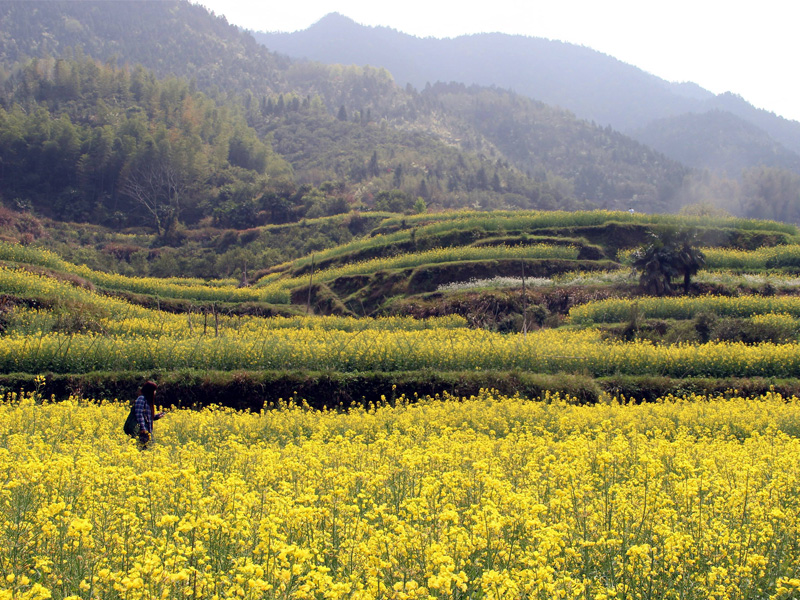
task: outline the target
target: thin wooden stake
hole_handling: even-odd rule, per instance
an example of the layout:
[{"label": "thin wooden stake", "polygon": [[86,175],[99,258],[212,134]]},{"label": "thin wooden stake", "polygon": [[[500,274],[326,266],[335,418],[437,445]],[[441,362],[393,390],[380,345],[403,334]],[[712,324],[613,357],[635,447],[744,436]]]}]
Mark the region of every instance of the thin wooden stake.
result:
[{"label": "thin wooden stake", "polygon": [[306,315],[308,315],[310,310],[310,306],[311,298],[313,283],[313,279],[315,264],[315,256],[316,255],[312,254],[311,265],[311,269],[310,276],[308,293],[306,311]]},{"label": "thin wooden stake", "polygon": [[526,340],[527,337],[527,303],[526,284],[524,263],[524,259],[521,260],[522,272],[522,284],[523,306],[523,335]]}]

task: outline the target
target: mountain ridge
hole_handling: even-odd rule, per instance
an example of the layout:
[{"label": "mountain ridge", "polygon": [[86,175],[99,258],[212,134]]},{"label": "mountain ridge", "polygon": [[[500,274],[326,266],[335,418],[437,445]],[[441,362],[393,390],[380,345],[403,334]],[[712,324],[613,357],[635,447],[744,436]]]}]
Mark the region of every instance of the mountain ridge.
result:
[{"label": "mountain ridge", "polygon": [[[669,89],[671,83],[608,55],[580,45],[542,38],[498,33],[469,34],[450,38],[420,38],[383,26],[374,27],[361,25],[339,13],[331,13],[304,30],[291,33],[270,34],[266,32],[253,32],[255,39],[274,51],[291,56],[345,64],[368,64],[387,67],[400,86],[409,83],[420,89],[427,83],[458,81],[466,84],[493,85],[518,92],[549,104],[555,104],[574,112],[580,117],[622,130],[627,126],[616,119],[608,119],[603,112],[592,113],[566,101],[569,88],[558,89],[567,83],[567,79],[557,79],[538,95],[530,93],[535,83],[516,85],[518,71],[532,64],[549,76],[558,76],[559,65],[552,61],[567,58],[586,80],[602,83],[601,63],[607,61],[614,66],[613,76],[608,78],[608,85],[617,85],[621,79],[633,78],[647,83],[651,89]],[[475,72],[475,66],[490,63],[496,67],[502,59],[513,66],[511,72],[496,68],[486,76],[467,78],[463,74]],[[355,44],[369,42],[376,58],[365,62],[362,58],[365,54]],[[410,55],[417,70],[412,70],[402,64],[403,57],[399,49]],[[455,70],[442,75],[436,69],[442,64]],[[487,49],[487,42],[503,45],[493,50]],[[605,95],[611,93],[607,86],[598,85]],[[316,45],[309,45],[310,40],[316,40]]]},{"label": "mountain ridge", "polygon": [[[693,82],[670,82],[603,53],[584,46],[543,38],[497,33],[472,34],[443,39],[415,37],[384,26],[374,27],[360,25],[339,13],[331,13],[303,31],[276,34],[253,32],[254,38],[277,52],[296,58],[350,64],[368,64],[389,69],[400,86],[409,83],[419,89],[437,81],[496,86],[572,111],[578,117],[612,127],[634,137],[654,121],[684,114],[723,110],[765,131],[778,145],[776,153],[792,152],[800,156],[800,124],[755,107],[740,97],[728,92],[716,95]],[[656,142],[656,147],[662,149],[671,145],[665,140]],[[700,162],[688,166],[708,168],[712,165]],[[653,144],[653,137],[638,140]],[[679,155],[669,155],[678,161]]]},{"label": "mountain ridge", "polygon": [[[3,205],[25,207],[39,185],[39,205],[56,196],[66,211],[82,204],[86,218],[119,223],[114,203],[135,170],[135,161],[157,165],[158,156],[146,149],[146,124],[137,124],[137,114],[151,114],[176,136],[163,135],[157,152],[171,160],[194,156],[221,166],[218,178],[185,162],[186,173],[194,173],[194,214],[180,208],[180,224],[194,226],[209,222],[234,227],[286,223],[356,210],[408,212],[468,207],[485,209],[568,209],[597,207],[648,212],[675,212],[685,205],[706,201],[747,216],[751,212],[795,220],[794,200],[786,203],[796,179],[767,171],[753,173],[746,188],[734,180],[705,176],[616,130],[575,116],[573,111],[497,86],[434,83],[421,89],[398,85],[387,69],[295,60],[262,47],[250,34],[186,0],[151,2],[53,2],[0,2],[0,139],[1,164],[17,165],[26,178],[4,187]],[[105,119],[124,149],[130,127],[144,144],[135,157],[123,152],[101,188],[77,184],[42,167],[57,159],[64,164],[63,173],[87,173]],[[203,149],[191,132],[202,123],[212,125],[223,112],[240,119],[221,143]],[[661,91],[668,83],[624,65],[623,77],[644,78]],[[115,94],[135,102],[122,113],[113,108]],[[276,168],[247,172],[262,155]],[[682,96],[705,95],[694,85],[678,85]],[[108,83],[135,73],[135,80],[119,89]],[[779,186],[758,185],[761,177],[779,182]],[[407,36],[394,31],[391,38],[402,44]],[[599,58],[586,48],[571,48],[575,52]],[[81,108],[81,123],[70,107]],[[108,218],[103,216],[96,206],[105,206]],[[161,77],[181,79],[162,84]],[[386,51],[378,37],[374,47]],[[472,62],[492,60],[475,55]]]}]

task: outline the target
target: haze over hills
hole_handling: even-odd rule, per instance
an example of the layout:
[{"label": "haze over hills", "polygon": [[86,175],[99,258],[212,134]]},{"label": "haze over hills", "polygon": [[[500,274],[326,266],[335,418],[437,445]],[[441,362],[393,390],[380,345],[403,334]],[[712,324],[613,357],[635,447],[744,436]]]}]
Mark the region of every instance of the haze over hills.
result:
[{"label": "haze over hills", "polygon": [[800,156],[777,143],[761,128],[727,111],[714,109],[703,113],[686,113],[654,120],[644,127],[633,132],[633,137],[652,147],[657,148],[669,156],[687,165],[701,165],[732,177],[737,177],[742,170],[755,165],[768,165],[800,173]]},{"label": "haze over hills", "polygon": [[45,2],[31,2],[24,0],[3,0],[0,4],[0,60],[7,67],[19,61],[43,56],[60,57],[76,51],[95,58],[133,65],[139,63],[154,71],[157,76],[178,75],[194,79],[201,90],[216,86],[221,89],[246,88],[263,93],[274,91],[281,81],[281,73],[289,61],[263,49],[251,36],[230,25],[222,18],[213,18],[205,8],[184,2],[135,2],[124,0],[118,2],[53,0]]},{"label": "haze over hills", "polygon": [[[539,38],[493,33],[468,35],[449,39],[419,38],[385,27],[363,26],[338,13],[332,13],[305,30],[292,33],[254,33],[255,38],[271,50],[291,56],[329,63],[370,65],[388,68],[399,85],[410,83],[419,89],[439,81],[501,87],[574,112],[580,117],[621,130],[642,126],[650,121],[654,103],[660,117],[681,113],[693,106],[696,96],[713,97],[711,93],[701,88],[674,86],[637,68],[585,47]],[[628,94],[633,89],[638,90],[636,95]]]},{"label": "haze over hills", "polygon": [[[292,166],[295,185],[319,186],[330,181],[348,203],[334,202],[337,207],[371,207],[381,192],[397,191],[403,200],[389,204],[408,209],[419,196],[432,206],[502,208],[574,208],[595,206],[626,209],[633,204],[643,210],[677,210],[677,191],[688,171],[633,140],[579,120],[569,113],[499,89],[437,86],[421,93],[397,85],[385,70],[295,62],[267,51],[246,34],[189,2],[50,2],[45,3],[7,2],[0,4],[0,53],[5,71],[1,106],[45,104],[54,119],[79,102],[84,113],[91,112],[91,102],[120,103],[129,101],[106,89],[86,94],[94,86],[92,73],[83,74],[87,81],[72,81],[57,61],[75,60],[71,73],[87,70],[84,57],[119,66],[139,64],[159,75],[189,78],[193,87],[244,115],[249,125]],[[8,155],[5,164],[30,164],[31,159]],[[49,181],[38,189],[61,193],[56,182]],[[144,110],[158,117],[159,109],[145,105]],[[122,166],[114,177],[125,176],[125,162]],[[213,213],[213,197],[204,202]],[[112,197],[124,185],[112,187]],[[151,102],[137,93],[138,102]],[[14,195],[24,193],[15,184]],[[97,201],[84,199],[84,207]]]},{"label": "haze over hills", "polygon": [[[759,129],[726,112],[725,140],[758,142],[738,157],[740,166],[753,170],[747,187],[723,176],[707,177],[656,150],[682,145],[668,136],[682,127],[636,131],[653,145],[649,147],[609,126],[579,118],[565,109],[498,86],[437,83],[404,86],[384,68],[295,60],[259,45],[251,35],[186,0],[0,2],[0,201],[12,206],[32,206],[57,218],[86,219],[118,227],[137,219],[131,178],[149,165],[179,167],[186,193],[167,221],[193,226],[202,223],[236,227],[281,223],[357,210],[407,211],[443,208],[597,208],[673,212],[690,203],[711,203],[739,214],[798,220],[795,179],[782,175],[797,164],[795,156]],[[542,41],[534,59],[556,79],[540,87],[569,98],[575,78],[589,80],[611,100],[615,89],[646,91],[621,95],[634,118],[642,119],[648,105],[659,103],[679,118],[688,105],[715,99],[693,84],[672,85],[588,49]],[[323,44],[348,46],[332,37],[373,36],[369,60],[346,55],[341,62],[378,63],[380,58],[400,54],[406,43],[429,45],[417,58],[417,66],[427,68],[449,57],[452,69],[466,69],[469,63],[509,73],[529,58],[521,37],[489,36],[508,52],[504,61],[494,60],[472,43],[484,35],[450,41],[417,40],[390,30],[361,28],[340,17],[331,17],[313,38]],[[452,42],[471,54],[440,52],[438,44]],[[742,108],[735,98],[716,98]],[[761,180],[780,181],[781,185],[760,185]],[[563,53],[579,59],[564,63]]]},{"label": "haze over hills", "polygon": [[[582,46],[539,38],[494,33],[469,35],[449,39],[419,38],[385,27],[366,27],[334,12],[305,30],[292,33],[255,33],[255,38],[272,50],[294,57],[333,63],[381,66],[387,68],[401,86],[410,83],[421,90],[428,83],[453,81],[505,88],[546,103],[568,109],[578,116],[629,134],[677,160],[687,160],[687,154],[674,152],[677,142],[697,147],[688,130],[680,141],[672,133],[662,139],[651,125],[654,121],[693,113],[700,132],[721,124],[712,111],[726,111],[737,119],[728,119],[731,132],[720,132],[724,146],[742,142],[739,132],[748,123],[762,129],[772,140],[759,139],[759,146],[769,145],[765,152],[738,151],[739,156],[757,155],[761,161],[746,164],[784,167],[786,151],[800,155],[800,123],[784,119],[766,111],[755,108],[740,97],[728,93],[717,96],[693,83],[671,83],[609,56]],[[733,171],[741,167],[740,160],[720,164],[720,150],[709,148],[709,155],[693,154],[689,166]],[[779,157],[772,162],[770,152]],[[637,137],[644,130],[648,135]]]}]

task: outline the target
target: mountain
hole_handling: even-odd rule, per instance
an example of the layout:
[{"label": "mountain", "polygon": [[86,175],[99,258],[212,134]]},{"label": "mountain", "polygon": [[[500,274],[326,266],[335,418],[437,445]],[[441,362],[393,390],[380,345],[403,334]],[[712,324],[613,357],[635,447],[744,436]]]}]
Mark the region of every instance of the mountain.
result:
[{"label": "mountain", "polygon": [[744,119],[726,111],[717,109],[701,113],[690,113],[654,120],[645,127],[633,133],[634,137],[655,149],[685,164],[700,166],[735,177],[743,170],[758,165],[767,165],[800,173],[800,157],[777,142],[762,129]]},{"label": "mountain", "polygon": [[741,118],[764,131],[779,143],[794,153],[800,154],[800,122],[786,119],[768,111],[754,107],[739,96],[731,93],[723,93],[706,102],[707,107],[728,112]]},{"label": "mountain", "polygon": [[[158,77],[179,77],[189,82],[187,92],[201,91],[219,106],[241,114],[266,145],[290,163],[294,179],[287,192],[285,179],[273,193],[282,199],[265,201],[237,216],[226,195],[214,200],[232,209],[220,214],[221,207],[207,206],[202,215],[214,214],[224,223],[253,223],[253,210],[279,220],[377,206],[382,193],[396,194],[380,205],[408,210],[419,196],[433,207],[479,206],[486,208],[627,208],[632,205],[648,211],[677,210],[676,193],[686,175],[686,169],[629,138],[576,118],[573,114],[497,88],[435,86],[421,93],[398,84],[385,69],[294,61],[263,48],[254,38],[204,9],[183,0],[151,2],[55,1],[43,2],[0,2],[0,106],[10,111],[15,103],[41,104],[46,100],[26,80],[32,78],[47,92],[51,120],[62,118],[64,104],[79,102],[119,102],[105,91],[91,92],[93,84],[64,91],[64,61],[76,61],[91,72],[85,58],[128,71],[138,63]],[[59,141],[31,139],[12,130],[10,139],[25,141],[11,148],[31,148],[35,156]],[[91,137],[87,128],[76,142],[78,158],[89,151]],[[59,181],[48,181],[39,193],[64,192]],[[7,156],[17,164],[31,164],[30,156]],[[13,196],[24,200],[17,184]],[[84,117],[93,109],[83,107]]]},{"label": "mountain", "polygon": [[330,14],[305,30],[293,33],[254,33],[255,38],[271,50],[291,56],[329,63],[370,65],[388,68],[400,86],[409,83],[420,89],[428,83],[451,81],[510,89],[545,103],[563,107],[584,118],[622,130],[633,128],[649,122],[655,104],[660,116],[684,112],[696,102],[686,95],[671,91],[670,84],[611,57],[581,46],[538,38],[493,33],[462,36],[450,39],[419,38],[384,27],[365,27],[339,14]]},{"label": "mountain", "polygon": [[[615,129],[579,118],[571,111],[496,85],[445,83],[404,87],[386,68],[297,60],[272,52],[226,20],[184,0],[52,2],[0,2],[0,203],[7,207],[33,209],[59,219],[81,219],[116,227],[134,224],[170,232],[179,244],[185,228],[274,226],[356,210],[410,212],[444,208],[629,209],[648,212],[675,212],[686,204],[711,201],[743,215],[796,219],[791,195],[797,179],[783,175],[793,158],[765,143],[759,155],[783,160],[752,172],[744,184],[718,175],[704,176]],[[610,59],[617,82],[646,82],[651,99],[637,98],[640,113],[664,93],[677,109],[712,100],[728,102],[747,112],[735,98],[714,98],[693,84],[672,85],[584,48],[543,42],[539,64],[561,78],[563,96],[571,95],[560,51],[585,58],[572,66],[611,94],[614,87],[597,74]],[[458,41],[473,54],[450,53],[453,70],[493,63],[468,37]],[[519,40],[495,34],[498,43],[519,53],[510,63],[495,64],[497,73],[508,72],[528,59]],[[408,37],[387,29],[396,46],[387,51],[380,38],[373,41],[375,57],[400,53]],[[439,40],[416,40],[429,46],[417,57],[420,65],[439,64]],[[155,172],[159,185],[143,197],[136,185]],[[171,185],[175,171],[182,174],[180,190]],[[340,32],[340,38],[357,37],[357,28]],[[743,129],[742,138],[758,138]]]},{"label": "mountain", "polygon": [[[655,121],[692,113],[700,114],[712,111],[725,111],[762,130],[784,148],[776,148],[776,156],[790,152],[800,156],[800,124],[756,108],[734,94],[715,95],[692,83],[671,83],[609,56],[582,46],[539,38],[493,33],[462,36],[450,39],[419,38],[385,27],[366,27],[334,12],[305,30],[292,33],[254,33],[256,39],[274,51],[294,57],[324,62],[380,66],[388,69],[400,85],[411,84],[421,90],[427,83],[452,81],[505,88],[548,104],[566,108],[580,117],[630,134],[645,143],[653,143],[677,161],[685,159],[686,154],[669,152],[675,141],[673,133],[670,140],[657,141],[650,125]],[[691,146],[697,143],[690,131],[685,130],[681,142]],[[758,151],[743,149],[738,156],[755,155],[769,161],[769,157]],[[731,119],[732,132],[724,137],[735,138],[742,125]],[[733,161],[720,165],[724,171],[731,172],[739,165]],[[766,166],[779,167],[786,162],[778,156],[775,162],[766,162]],[[710,165],[701,161],[688,166],[704,168]],[[637,138],[641,131],[650,131],[648,136]]]},{"label": "mountain", "polygon": [[24,0],[3,0],[0,4],[0,61],[7,69],[16,63],[37,57],[91,56],[104,62],[109,61],[133,65],[142,64],[160,77],[179,76],[194,80],[197,86],[206,91],[215,88],[242,93],[248,88],[257,93],[273,93],[281,83],[281,73],[289,61],[267,51],[250,36],[231,25],[222,17],[215,17],[204,8],[187,2],[166,1],[49,0],[45,2]]},{"label": "mountain", "polygon": [[575,196],[603,208],[616,209],[633,207],[639,210],[666,212],[676,209],[675,196],[689,174],[689,170],[658,152],[611,129],[573,118],[567,111],[543,104],[516,93],[493,88],[438,83],[427,87],[420,94],[421,98],[458,122],[470,124],[473,131],[482,139],[521,169],[543,169],[556,174],[568,181]]}]

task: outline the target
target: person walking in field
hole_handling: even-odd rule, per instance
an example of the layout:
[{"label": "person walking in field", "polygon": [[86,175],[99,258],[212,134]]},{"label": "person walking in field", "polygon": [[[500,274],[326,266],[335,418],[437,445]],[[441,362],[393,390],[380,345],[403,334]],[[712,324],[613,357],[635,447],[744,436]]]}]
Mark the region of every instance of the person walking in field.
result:
[{"label": "person walking in field", "polygon": [[157,384],[152,381],[147,381],[142,385],[141,394],[134,402],[128,420],[125,425],[125,432],[134,437],[138,437],[141,450],[145,449],[152,438],[153,432],[153,423],[164,416],[164,413],[155,414],[155,405],[154,400],[157,389]]}]

